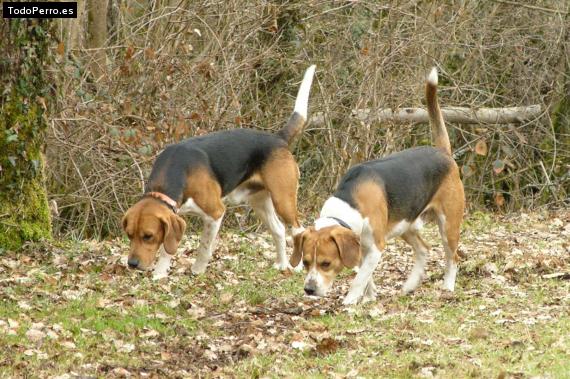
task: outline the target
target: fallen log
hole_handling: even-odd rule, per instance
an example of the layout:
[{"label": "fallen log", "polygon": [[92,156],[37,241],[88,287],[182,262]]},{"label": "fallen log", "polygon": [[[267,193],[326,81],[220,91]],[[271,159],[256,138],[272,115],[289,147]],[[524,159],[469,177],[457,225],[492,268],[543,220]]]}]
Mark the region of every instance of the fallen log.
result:
[{"label": "fallen log", "polygon": [[[540,105],[529,105],[531,106],[498,108],[485,108],[449,107],[441,108],[445,121],[454,123],[467,124],[499,124],[520,123],[537,118],[542,113],[542,109]],[[365,123],[383,123],[388,122],[397,124],[422,123],[428,123],[429,121],[427,110],[420,108],[400,108],[396,110],[386,108],[377,110],[365,109],[359,109],[352,112],[353,117]],[[315,126],[324,125],[325,119],[323,112],[320,112],[311,117],[311,123]]]}]

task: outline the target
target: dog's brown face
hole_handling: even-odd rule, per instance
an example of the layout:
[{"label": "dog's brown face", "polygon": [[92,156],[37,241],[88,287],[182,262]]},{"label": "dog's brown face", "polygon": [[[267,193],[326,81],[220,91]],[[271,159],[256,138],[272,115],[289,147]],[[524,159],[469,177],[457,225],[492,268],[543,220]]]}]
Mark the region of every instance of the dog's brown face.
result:
[{"label": "dog's brown face", "polygon": [[149,198],[144,198],[131,207],[126,213],[122,221],[122,225],[130,241],[130,250],[128,260],[129,267],[147,270],[152,268],[160,246],[163,245],[166,252],[171,255],[175,254],[179,243],[182,238],[186,225],[185,221],[166,206],[155,199]]},{"label": "dog's brown face", "polygon": [[340,226],[333,226],[315,230],[314,226],[295,236],[294,241],[294,251],[290,261],[292,266],[296,267],[302,259],[304,267],[307,272],[304,286],[304,290],[307,295],[321,296],[325,296],[330,288],[335,277],[344,267],[352,268],[358,265],[361,259],[360,243],[359,238],[355,233],[348,229]]}]

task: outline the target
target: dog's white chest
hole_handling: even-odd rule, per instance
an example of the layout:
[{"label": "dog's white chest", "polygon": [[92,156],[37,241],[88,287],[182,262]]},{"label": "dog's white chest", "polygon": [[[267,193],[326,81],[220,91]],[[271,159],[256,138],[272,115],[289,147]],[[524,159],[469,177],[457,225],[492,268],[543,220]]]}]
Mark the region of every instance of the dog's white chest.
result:
[{"label": "dog's white chest", "polygon": [[[324,203],[320,213],[320,218],[333,217],[341,219],[350,226],[355,233],[360,234],[362,229],[363,221],[362,217],[359,211],[350,206],[347,202],[333,196]],[[329,226],[327,225],[322,225],[321,227]]]}]

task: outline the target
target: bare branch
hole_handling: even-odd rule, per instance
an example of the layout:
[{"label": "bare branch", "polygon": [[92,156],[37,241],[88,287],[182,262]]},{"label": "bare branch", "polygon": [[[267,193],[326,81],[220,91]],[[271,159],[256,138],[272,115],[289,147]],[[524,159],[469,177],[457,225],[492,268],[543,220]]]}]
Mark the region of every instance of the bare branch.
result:
[{"label": "bare branch", "polygon": [[[542,113],[542,107],[539,105],[533,105],[522,107],[490,108],[481,108],[477,109],[462,107],[450,107],[442,108],[444,119],[449,122],[464,124],[503,124],[520,123],[538,118]],[[402,108],[395,110],[385,108],[376,110],[364,109],[355,110],[351,113],[353,117],[365,123],[383,123],[388,122],[396,124],[406,124],[425,123],[429,122],[429,117],[427,111],[422,108]],[[311,119],[311,123],[315,126],[323,125],[325,121],[323,113],[317,113]]]}]

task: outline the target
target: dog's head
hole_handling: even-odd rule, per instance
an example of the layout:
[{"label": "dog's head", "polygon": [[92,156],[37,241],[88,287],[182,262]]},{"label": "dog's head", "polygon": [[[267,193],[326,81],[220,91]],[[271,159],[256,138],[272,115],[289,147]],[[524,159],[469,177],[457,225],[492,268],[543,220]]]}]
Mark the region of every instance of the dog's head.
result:
[{"label": "dog's head", "polygon": [[128,260],[128,265],[132,268],[137,268],[143,270],[150,270],[154,264],[157,253],[162,244],[165,250],[169,254],[174,255],[185,230],[187,223],[164,204],[157,200],[152,198],[143,198],[129,209],[125,214],[122,220],[122,226],[130,241],[130,250]]},{"label": "dog's head", "polygon": [[361,263],[361,253],[359,236],[349,229],[339,226],[331,226],[317,230],[312,226],[294,237],[294,251],[289,263],[295,268],[302,259],[307,274],[304,285],[304,290],[307,295],[324,296],[331,287],[335,277],[344,267],[353,268]]}]

